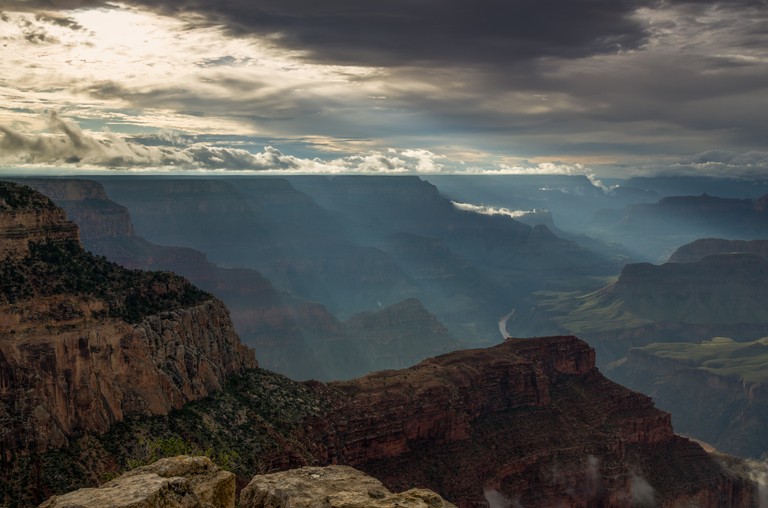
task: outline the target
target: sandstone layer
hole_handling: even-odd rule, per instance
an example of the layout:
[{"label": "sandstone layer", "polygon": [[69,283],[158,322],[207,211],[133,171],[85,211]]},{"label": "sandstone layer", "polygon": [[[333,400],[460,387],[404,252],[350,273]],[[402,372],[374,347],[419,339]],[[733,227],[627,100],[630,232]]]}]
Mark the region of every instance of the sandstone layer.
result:
[{"label": "sandstone layer", "polygon": [[759,491],[741,461],[708,454],[698,444],[674,434],[668,414],[656,409],[650,399],[605,379],[594,366],[594,350],[574,337],[548,337],[533,339],[512,339],[492,348],[460,351],[428,360],[406,370],[380,372],[352,381],[326,384],[315,382],[299,383],[262,369],[248,371],[244,376],[231,378],[221,392],[162,417],[130,419],[102,436],[82,438],[66,449],[67,469],[60,467],[60,455],[41,454],[26,470],[12,464],[2,472],[9,478],[28,478],[25,483],[54,494],[84,485],[72,483],[65,489],[56,490],[58,474],[97,478],[115,464],[145,458],[147,437],[188,443],[191,448],[216,450],[235,458],[233,465],[242,487],[257,473],[313,465],[346,464],[377,478],[392,492],[426,487],[462,508],[487,507],[490,499],[498,506],[555,507],[697,506],[701,508],[755,507]]},{"label": "sandstone layer", "polygon": [[673,506],[677,503],[705,499],[699,506],[753,506],[757,487],[747,478],[705,453],[698,445],[673,433],[669,415],[655,408],[650,398],[617,385],[603,377],[594,366],[594,350],[574,337],[552,337],[532,340],[514,338],[492,348],[454,352],[429,360],[407,370],[379,372],[351,382],[331,384],[349,397],[333,411],[325,461],[350,464],[381,480],[389,489],[398,490],[419,486],[435,490],[461,507],[487,506],[486,494],[529,507],[573,506],[632,506],[642,493],[657,506]]},{"label": "sandstone layer", "polygon": [[150,465],[132,470],[97,488],[81,489],[64,495],[52,497],[40,506],[40,508],[234,508],[236,492],[235,475],[214,465],[207,457],[180,456],[171,458],[162,459]]},{"label": "sandstone layer", "polygon": [[400,493],[394,494],[384,487],[381,482],[349,466],[329,466],[325,467],[307,467],[266,475],[256,476],[241,493],[240,508],[436,508],[456,508],[453,504],[447,502],[435,493],[425,489],[413,489]]},{"label": "sandstone layer", "polygon": [[75,224],[66,220],[65,213],[57,207],[46,197],[27,188],[10,183],[0,181],[0,260],[11,258],[23,258],[29,251],[29,243],[48,241],[59,242],[78,241],[78,230]]},{"label": "sandstone layer", "polygon": [[[219,389],[227,376],[257,366],[253,353],[240,343],[223,304],[180,277],[167,273],[129,271],[83,251],[77,241],[77,229],[47,198],[27,188],[4,182],[0,188],[0,234],[5,240],[5,258],[0,260],[0,385],[0,461],[7,461],[17,452],[39,452],[67,445],[68,439],[84,432],[104,432],[113,424],[129,416],[165,414],[191,400],[202,398]],[[23,215],[36,218],[23,230],[14,222]]]}]

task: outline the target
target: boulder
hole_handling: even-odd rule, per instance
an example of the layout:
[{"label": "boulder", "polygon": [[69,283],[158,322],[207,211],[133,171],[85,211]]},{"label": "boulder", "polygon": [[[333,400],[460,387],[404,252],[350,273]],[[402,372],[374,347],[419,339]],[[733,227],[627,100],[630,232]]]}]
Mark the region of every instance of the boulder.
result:
[{"label": "boulder", "polygon": [[394,494],[384,487],[381,482],[351,467],[335,465],[324,467],[306,467],[272,474],[256,476],[241,493],[240,508],[436,508],[450,508],[455,506],[433,492],[425,489],[411,489],[401,493]]},{"label": "boulder", "polygon": [[42,504],[41,508],[235,508],[235,475],[218,467],[207,457],[179,456],[160,460],[152,464],[132,470],[97,488],[85,488],[60,496],[54,496]]}]

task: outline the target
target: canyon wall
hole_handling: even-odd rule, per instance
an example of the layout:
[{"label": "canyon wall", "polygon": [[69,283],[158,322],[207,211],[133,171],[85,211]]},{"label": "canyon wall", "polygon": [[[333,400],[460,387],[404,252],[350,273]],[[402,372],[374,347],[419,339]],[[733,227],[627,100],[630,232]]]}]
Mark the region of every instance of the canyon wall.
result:
[{"label": "canyon wall", "polygon": [[0,438],[0,460],[9,460],[14,453],[39,452],[65,446],[70,438],[86,432],[104,432],[113,424],[129,416],[165,414],[191,400],[202,398],[219,389],[227,376],[257,366],[253,353],[240,343],[223,304],[181,278],[167,273],[129,271],[83,251],[77,242],[77,226],[65,221],[64,213],[43,196],[18,185],[3,183],[0,189],[0,235],[5,239],[4,258],[0,260],[0,419],[4,426]]}]

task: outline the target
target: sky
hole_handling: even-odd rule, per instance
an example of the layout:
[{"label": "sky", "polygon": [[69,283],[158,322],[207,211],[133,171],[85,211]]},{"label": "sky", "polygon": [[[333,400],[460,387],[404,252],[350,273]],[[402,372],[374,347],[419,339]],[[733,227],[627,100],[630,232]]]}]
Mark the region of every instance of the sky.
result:
[{"label": "sky", "polygon": [[722,176],[768,176],[768,0],[368,0],[189,0],[108,2],[100,0],[0,0],[0,168],[31,172],[133,171],[137,172],[376,173],[382,174],[491,173],[589,174],[615,177],[662,174]]}]

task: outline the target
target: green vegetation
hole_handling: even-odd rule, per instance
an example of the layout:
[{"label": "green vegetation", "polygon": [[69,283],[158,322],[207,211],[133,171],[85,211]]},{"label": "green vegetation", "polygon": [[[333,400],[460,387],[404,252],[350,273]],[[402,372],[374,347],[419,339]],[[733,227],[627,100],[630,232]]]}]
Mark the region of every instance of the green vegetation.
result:
[{"label": "green vegetation", "polygon": [[639,316],[629,309],[623,298],[611,293],[611,284],[588,294],[577,292],[562,292],[544,291],[535,293],[538,308],[553,322],[561,329],[577,335],[620,329],[628,329],[642,326],[652,323],[652,320]]},{"label": "green vegetation", "polygon": [[129,469],[146,464],[163,457],[184,454],[205,454],[215,462],[244,479],[281,468],[317,463],[313,453],[322,445],[317,441],[324,435],[322,424],[338,398],[343,396],[340,392],[319,383],[301,383],[263,369],[255,369],[228,380],[222,392],[189,404],[167,416],[136,418],[117,424],[104,435],[87,435],[71,440],[68,448],[15,458],[11,463],[0,463],[0,506],[8,507],[33,505],[52,495],[102,483]]},{"label": "green vegetation", "polygon": [[6,259],[0,262],[0,303],[15,303],[33,298],[65,294],[95,298],[108,304],[107,316],[121,319],[131,323],[137,323],[147,316],[197,304],[212,298],[209,294],[195,287],[185,279],[169,272],[150,272],[125,269],[101,256],[96,256],[83,250],[78,243],[73,241],[62,243],[49,242],[30,245],[30,254],[21,260]]},{"label": "green vegetation", "polygon": [[768,381],[768,337],[749,342],[737,342],[732,339],[723,337],[718,337],[699,343],[652,343],[640,349],[661,358],[672,359],[693,367],[726,377],[733,377],[749,382],[759,383]]}]

